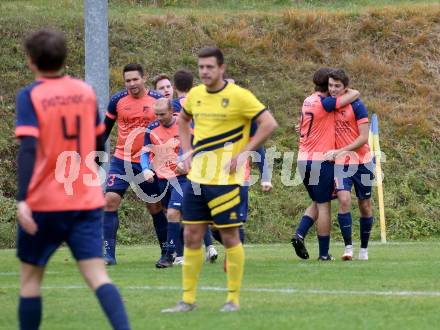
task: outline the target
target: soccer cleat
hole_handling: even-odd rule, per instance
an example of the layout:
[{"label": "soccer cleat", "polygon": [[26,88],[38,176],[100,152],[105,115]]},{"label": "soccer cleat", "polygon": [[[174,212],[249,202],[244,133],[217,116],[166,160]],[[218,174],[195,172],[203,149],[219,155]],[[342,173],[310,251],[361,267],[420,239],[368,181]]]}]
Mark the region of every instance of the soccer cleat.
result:
[{"label": "soccer cleat", "polygon": [[207,247],[206,256],[205,254],[206,260],[207,261],[209,261],[211,263],[215,263],[216,259],[218,258],[218,254],[214,246],[212,245],[211,245]]},{"label": "soccer cleat", "polygon": [[302,259],[309,259],[309,255],[307,250],[304,244],[304,239],[299,236],[296,234],[292,236],[291,242],[295,250],[296,255]]},{"label": "soccer cleat", "polygon": [[161,256],[161,258],[155,263],[156,268],[168,268],[173,266],[174,259],[175,258],[171,255],[165,254],[167,255]]},{"label": "soccer cleat", "polygon": [[329,254],[326,256],[322,256],[318,257],[318,261],[331,261],[336,260]]},{"label": "soccer cleat", "polygon": [[161,310],[162,313],[172,313],[189,312],[195,310],[197,306],[196,306],[195,302],[194,304],[189,304],[182,301],[180,301],[173,307]]},{"label": "soccer cleat", "polygon": [[358,259],[361,260],[368,260],[368,249],[366,248],[361,248],[359,252],[359,254]]},{"label": "soccer cleat", "polygon": [[349,245],[345,246],[345,248],[344,253],[341,258],[341,259],[345,261],[351,261],[353,258],[353,247],[352,245]]},{"label": "soccer cleat", "polygon": [[228,301],[220,310],[220,312],[235,312],[240,310],[240,309],[239,305],[237,305],[231,301]]},{"label": "soccer cleat", "polygon": [[178,257],[175,257],[173,264],[174,265],[183,265],[184,259],[184,257],[182,256]]}]

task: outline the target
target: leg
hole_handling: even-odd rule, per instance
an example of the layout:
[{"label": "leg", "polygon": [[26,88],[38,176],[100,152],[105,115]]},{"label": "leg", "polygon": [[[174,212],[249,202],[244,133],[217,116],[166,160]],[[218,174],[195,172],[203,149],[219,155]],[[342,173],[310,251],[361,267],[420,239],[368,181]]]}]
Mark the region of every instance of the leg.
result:
[{"label": "leg", "polygon": [[345,250],[341,260],[352,260],[353,253],[352,240],[352,218],[350,210],[351,206],[351,185],[344,190],[337,191],[337,195],[339,204],[338,219],[339,226],[344,242]]},{"label": "leg", "polygon": [[242,281],[244,266],[244,259],[245,259],[243,246],[240,240],[239,229],[238,227],[232,227],[228,228],[221,228],[220,232],[226,251],[226,260],[227,282],[228,289],[227,302],[221,311],[231,311],[238,310],[240,291]]},{"label": "leg", "polygon": [[130,327],[125,307],[119,292],[115,285],[111,283],[111,281],[106,271],[103,259],[99,258],[91,258],[93,259],[82,260],[77,263],[80,271],[89,287],[94,291],[100,303],[102,308],[111,324],[114,329],[128,330]]},{"label": "leg", "polygon": [[318,213],[317,225],[317,229],[319,248],[319,260],[332,260],[329,254],[330,235],[331,229],[331,211],[330,202],[323,203],[317,203]]},{"label": "leg", "polygon": [[209,226],[208,226],[203,239],[206,250],[206,254],[205,257],[206,261],[208,261],[212,263],[216,263],[215,262],[218,257],[218,254],[214,246],[213,247],[212,236],[212,232]]},{"label": "leg", "polygon": [[38,329],[41,323],[42,309],[41,288],[41,284],[44,273],[44,267],[35,266],[27,263],[21,262],[20,281],[20,297],[18,311],[20,329]]},{"label": "leg", "polygon": [[361,248],[359,254],[359,260],[368,260],[368,249],[367,251],[371,231],[374,220],[373,216],[371,198],[367,198],[369,199],[358,200],[358,203],[361,215],[360,222],[360,230]]},{"label": "leg", "polygon": [[179,210],[172,208],[167,208],[167,217],[168,221],[167,228],[167,250],[165,255],[161,257],[161,258],[156,264],[156,268],[167,268],[172,266],[174,259],[174,255],[176,251],[176,246],[181,244],[180,239],[180,234],[181,228],[180,223],[181,213]]},{"label": "leg", "polygon": [[120,205],[122,198],[122,194],[110,191],[105,194],[106,205],[104,211],[103,227],[104,241],[104,246],[105,254],[104,258],[107,265],[112,265],[116,264],[116,256],[115,252],[117,232],[119,226],[118,209]]},{"label": "leg", "polygon": [[161,249],[161,255],[165,255],[166,251],[167,235],[167,231],[168,223],[167,218],[163,210],[162,206],[160,202],[154,203],[147,203],[146,206],[148,211],[152,217],[154,226],[156,233],[157,238]]}]

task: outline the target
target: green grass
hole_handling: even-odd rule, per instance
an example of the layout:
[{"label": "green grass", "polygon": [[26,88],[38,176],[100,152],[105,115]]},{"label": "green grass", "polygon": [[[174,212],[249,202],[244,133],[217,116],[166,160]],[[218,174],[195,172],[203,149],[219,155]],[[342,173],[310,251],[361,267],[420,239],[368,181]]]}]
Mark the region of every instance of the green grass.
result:
[{"label": "green grass", "polygon": [[[127,306],[133,329],[226,329],[230,328],[247,329],[287,328],[330,329],[435,329],[440,321],[438,310],[440,299],[440,280],[438,276],[440,244],[436,242],[375,244],[370,245],[370,261],[363,261],[318,263],[315,259],[317,246],[310,239],[308,243],[312,260],[304,261],[297,259],[289,245],[246,245],[246,265],[241,303],[243,309],[237,314],[219,314],[218,309],[224,302],[226,293],[217,288],[225,288],[225,276],[222,269],[223,253],[222,248],[217,264],[205,264],[202,271],[198,295],[199,310],[183,315],[161,315],[160,310],[172,305],[180,299],[181,267],[158,270],[154,268],[158,248],[151,246],[121,247],[118,252],[118,265],[109,269],[111,277],[120,288]],[[104,329],[105,319],[94,297],[84,285],[67,250],[62,248],[51,260],[44,283],[44,316],[42,329]],[[16,328],[16,308],[18,292],[18,263],[12,250],[0,250],[0,298],[2,305],[0,312],[0,329]],[[343,246],[335,243],[331,249],[336,257],[342,253]]]}]

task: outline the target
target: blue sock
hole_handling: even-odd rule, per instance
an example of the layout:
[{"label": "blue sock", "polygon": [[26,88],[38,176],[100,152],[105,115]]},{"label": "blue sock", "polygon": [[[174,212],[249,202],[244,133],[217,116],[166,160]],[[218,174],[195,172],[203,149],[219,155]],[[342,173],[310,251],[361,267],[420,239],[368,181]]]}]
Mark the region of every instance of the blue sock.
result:
[{"label": "blue sock", "polygon": [[182,257],[183,255],[183,245],[184,241],[183,234],[184,228],[185,227],[181,226],[179,234],[180,239],[176,242],[176,257]]},{"label": "blue sock", "polygon": [[213,230],[215,231],[211,231],[212,235],[216,241],[217,240],[220,244],[224,244],[222,242],[221,234],[220,236],[220,231],[218,230]]},{"label": "blue sock", "polygon": [[244,244],[245,234],[243,225],[242,224],[239,228],[239,234],[241,243]]},{"label": "blue sock", "polygon": [[209,246],[213,244],[212,239],[212,232],[209,226],[208,226],[203,239],[204,241],[205,247]]},{"label": "blue sock", "polygon": [[308,232],[313,225],[314,224],[314,220],[310,217],[304,214],[297,228],[296,233],[299,236],[304,239],[306,236]]},{"label": "blue sock", "polygon": [[360,234],[361,244],[361,248],[367,248],[374,219],[373,217],[361,217],[360,220]]},{"label": "blue sock", "polygon": [[319,236],[318,234],[319,251],[319,255],[320,257],[324,257],[328,256],[330,241],[330,236]]},{"label": "blue sock", "polygon": [[180,222],[168,222],[167,229],[167,247],[168,245],[167,253],[168,255],[172,255],[176,250],[176,246],[180,243],[177,242],[180,240],[180,228],[181,230]]},{"label": "blue sock", "polygon": [[343,213],[345,214],[338,213],[338,220],[340,228],[341,233],[344,241],[345,246],[350,245],[352,245],[352,220],[351,213],[349,212],[347,213]]},{"label": "blue sock", "polygon": [[125,310],[124,304],[118,290],[114,284],[108,283],[100,286],[95,292],[101,306],[105,313],[113,328],[114,329],[122,330],[126,330],[130,329],[130,327],[127,314]]},{"label": "blue sock", "polygon": [[38,330],[41,322],[42,310],[42,301],[41,297],[32,297],[30,298],[20,297],[18,309],[18,313],[19,323],[20,330]]},{"label": "blue sock", "polygon": [[118,211],[106,211],[104,213],[103,228],[104,242],[105,254],[110,257],[115,258],[116,237],[119,224]]},{"label": "blue sock", "polygon": [[161,249],[161,253],[163,256],[166,252],[167,240],[167,232],[168,222],[166,217],[163,211],[161,211],[156,214],[152,214],[153,222],[156,233],[157,238],[159,242]]}]

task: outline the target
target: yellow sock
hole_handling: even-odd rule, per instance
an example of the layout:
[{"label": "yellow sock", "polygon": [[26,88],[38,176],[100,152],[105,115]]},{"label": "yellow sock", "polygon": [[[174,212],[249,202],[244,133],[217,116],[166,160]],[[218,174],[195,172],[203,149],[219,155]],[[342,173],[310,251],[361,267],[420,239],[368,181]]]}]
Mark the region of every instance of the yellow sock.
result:
[{"label": "yellow sock", "polygon": [[244,249],[242,243],[232,248],[226,249],[227,278],[227,283],[228,291],[227,302],[231,300],[234,304],[239,305],[239,298],[242,279],[243,275],[244,265]]},{"label": "yellow sock", "polygon": [[198,249],[191,249],[184,246],[184,260],[182,272],[183,286],[183,299],[182,299],[185,303],[192,304],[195,302],[196,292],[197,285],[199,276],[202,266],[204,258],[203,252],[203,248],[201,247]]}]

